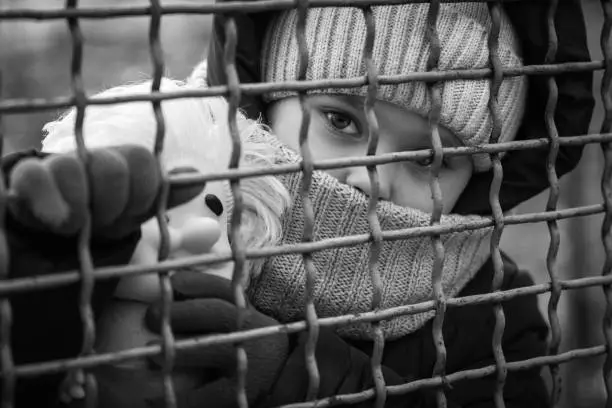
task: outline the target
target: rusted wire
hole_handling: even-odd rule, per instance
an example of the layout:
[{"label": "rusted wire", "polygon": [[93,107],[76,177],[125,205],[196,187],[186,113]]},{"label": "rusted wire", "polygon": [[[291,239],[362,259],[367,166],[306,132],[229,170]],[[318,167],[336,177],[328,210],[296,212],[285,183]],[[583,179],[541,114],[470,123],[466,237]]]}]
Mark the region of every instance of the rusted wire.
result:
[{"label": "rusted wire", "polygon": [[[550,241],[546,259],[547,270],[551,281],[551,293],[548,305],[548,314],[551,331],[550,341],[548,347],[547,354],[554,355],[558,353],[561,341],[561,327],[557,311],[561,291],[556,273],[556,267],[558,252],[560,244],[560,234],[556,220],[548,220],[547,224],[549,229]],[[555,78],[551,76],[547,80],[549,93],[545,111],[545,122],[550,142],[547,160],[547,173],[550,186],[549,196],[546,207],[547,212],[556,210],[559,194],[559,183],[555,166],[559,149],[559,137],[554,118],[558,96],[558,91]],[[550,0],[547,12],[548,46],[545,58],[545,63],[550,64],[555,61],[558,44],[558,40],[554,21],[558,0]],[[562,388],[561,378],[558,365],[552,363],[549,367],[552,380],[551,396],[550,400],[552,408],[558,406],[560,399]]]},{"label": "rusted wire", "polygon": [[[304,356],[308,375],[308,386],[306,396],[307,401],[316,399],[320,385],[320,375],[315,354],[319,331],[319,322],[314,304],[314,295],[317,273],[311,253],[305,250],[302,254],[306,274],[305,279],[306,298],[305,311],[308,333]],[[298,95],[302,117],[299,132],[299,148],[302,159],[300,165],[302,172],[302,182],[300,190],[304,220],[302,243],[313,243],[313,238],[315,218],[313,204],[308,193],[312,182],[313,166],[313,156],[308,144],[308,136],[311,117],[311,111],[305,91],[300,91]],[[305,80],[308,71],[309,53],[306,37],[306,22],[310,0],[296,0],[297,10],[296,36],[298,48],[298,69],[297,78],[299,82]]]},{"label": "rusted wire", "polygon": [[[69,18],[67,21],[72,43],[71,85],[76,108],[76,115],[74,129],[77,156],[80,164],[87,175],[86,180],[86,201],[89,207],[84,217],[83,226],[78,235],[77,247],[81,287],[78,304],[79,312],[82,322],[82,330],[83,338],[80,355],[87,356],[94,354],[95,332],[95,325],[91,301],[95,283],[93,262],[89,248],[92,229],[91,208],[90,196],[91,182],[89,159],[83,136],[83,127],[85,115],[86,101],[82,75],[83,49],[84,38],[77,19]],[[65,385],[69,388],[78,384],[84,386],[85,396],[84,407],[92,408],[96,405],[97,393],[97,385],[95,376],[87,370],[76,369],[76,371],[69,373]],[[66,0],[66,9],[74,9],[78,7],[78,0]]]},{"label": "rusted wire", "polygon": [[[327,170],[358,166],[370,166],[405,161],[415,161],[430,158],[434,152],[430,149],[402,152],[384,153],[374,156],[367,156],[332,159],[326,159],[313,162],[313,170]],[[242,169],[213,172],[202,175],[188,175],[170,178],[172,185],[190,185],[203,184],[210,181],[232,179],[237,178],[242,179],[250,177],[258,177],[264,175],[278,175],[300,171],[300,164],[290,164],[286,165],[273,165],[263,169],[249,170]],[[470,155],[478,153],[493,153],[532,149],[550,146],[550,139],[543,138],[524,141],[516,141],[493,144],[487,144],[477,147],[446,147],[442,149],[445,156],[451,157],[462,155]],[[559,146],[581,146],[593,143],[612,141],[612,133],[594,134],[580,136],[569,136],[559,140]]]},{"label": "rusted wire", "polygon": [[[241,97],[238,74],[235,66],[237,39],[238,35],[235,20],[230,14],[224,17],[224,27],[226,40],[223,58],[229,92],[227,96],[228,104],[228,123],[232,144],[232,150],[229,163],[229,168],[238,168],[242,152],[242,146],[237,121],[238,109]],[[245,248],[241,232],[241,220],[244,209],[242,192],[239,179],[229,181],[234,203],[233,211],[230,223],[230,244],[234,269],[232,277],[232,287],[236,306],[238,307],[237,327],[240,331],[244,325],[247,305],[244,293],[247,279]],[[238,408],[248,408],[248,402],[246,392],[246,381],[248,366],[248,359],[245,347],[240,343],[236,343],[236,395]]]},{"label": "rusted wire", "polygon": [[[431,240],[433,251],[433,264],[431,277],[434,301],[436,305],[432,328],[432,336],[436,352],[436,360],[433,370],[433,376],[442,376],[444,382],[446,367],[446,348],[443,335],[443,326],[446,309],[446,297],[443,290],[442,279],[445,251],[440,235],[432,235]],[[432,226],[439,225],[443,208],[443,200],[439,177],[440,170],[443,162],[443,153],[438,124],[440,117],[442,102],[441,90],[438,83],[427,83],[427,88],[431,101],[431,108],[428,116],[430,131],[430,137],[433,153],[430,169],[430,187],[433,201],[430,224]],[[440,0],[431,0],[429,5],[425,35],[430,45],[430,52],[427,63],[427,71],[434,71],[438,70],[441,48],[436,26],[440,7]],[[445,408],[447,404],[444,387],[438,387],[436,391],[436,400],[438,408]]]},{"label": "rusted wire", "polygon": [[[77,10],[62,10],[52,9],[42,10],[28,9],[6,10],[0,11],[0,19],[6,20],[27,19],[39,20],[62,19],[69,17],[87,19],[107,19],[124,17],[145,16],[153,14],[152,7],[133,6],[131,7],[99,8],[94,7]],[[262,0],[257,2],[247,1],[239,1],[227,3],[203,4],[197,6],[190,4],[166,6],[160,9],[162,14],[179,14],[183,15],[194,14],[222,14],[239,12],[252,13],[287,10],[296,8],[296,2],[289,0]],[[414,3],[425,3],[430,0],[353,0],[349,2],[342,0],[313,0],[309,2],[310,7],[357,7]],[[475,0],[444,0],[443,3],[455,3],[470,2]],[[501,0],[509,3],[523,0]],[[478,0],[482,2],[495,1],[500,0]]]},{"label": "rusted wire", "polygon": [[[600,44],[606,64],[601,86],[601,96],[605,113],[600,129],[608,131],[612,130],[612,72],[611,68],[612,64],[612,0],[601,0],[604,17],[604,22],[600,39]],[[612,275],[612,146],[609,141],[601,144],[604,155],[604,166],[601,183],[601,187],[605,208],[605,213],[601,233],[605,254],[605,259],[602,274],[605,278]],[[606,303],[604,317],[602,323],[602,328],[608,352],[605,357],[603,368],[603,376],[607,399],[606,407],[612,406],[612,356],[609,351],[612,347],[612,286],[608,283],[602,286],[604,292]]]},{"label": "rusted wire", "polygon": [[[388,386],[387,391],[389,396],[402,395],[419,390],[431,388],[438,388],[445,384],[452,384],[456,382],[482,378],[493,374],[497,368],[494,364],[476,369],[471,369],[449,374],[444,377],[438,377],[423,379],[400,385]],[[537,357],[519,362],[511,362],[506,364],[509,371],[518,371],[531,369],[540,367],[546,364],[557,364],[580,358],[585,358],[599,356],[606,353],[605,346],[596,346],[584,349],[577,349],[560,354],[556,356]],[[372,398],[374,394],[374,390],[370,389],[358,393],[338,395],[309,403],[284,405],[282,408],[311,408],[315,407],[315,402],[317,408],[324,408],[341,405],[357,404],[368,400]]]},{"label": "rusted wire", "polygon": [[[550,364],[559,364],[582,358],[587,358],[599,356],[606,353],[606,345],[599,345],[586,348],[572,350],[553,356],[542,356],[520,361],[516,361],[507,363],[507,367],[509,371],[517,371],[528,370]],[[340,404],[352,404],[364,401],[370,399],[374,396],[374,388],[355,393],[340,395],[306,403],[289,405],[286,407],[311,407],[315,405],[319,407],[333,406]],[[386,387],[387,394],[392,396],[397,395],[404,394],[418,390],[428,388],[438,387],[444,383],[442,377],[434,377],[413,381],[405,384],[389,386]],[[496,365],[490,365],[481,368],[465,370],[447,375],[446,378],[446,383],[451,384],[460,381],[482,378],[494,374],[496,369]],[[161,346],[149,346],[154,351],[159,352]],[[193,339],[181,341],[181,343],[192,343]],[[214,344],[223,342],[219,341]]]},{"label": "rusted wire", "polygon": [[[0,402],[2,408],[12,408],[14,404],[15,378],[14,371],[14,362],[11,345],[12,311],[10,301],[7,297],[0,297],[0,371],[2,374],[2,398]],[[10,278],[10,272],[9,268],[10,256],[5,229],[5,219],[7,204],[5,178],[0,167],[0,281]],[[4,142],[4,134],[2,126],[2,118],[0,115],[0,157],[2,157]],[[0,91],[2,90],[3,82],[3,77],[0,69]],[[0,92],[0,99],[3,97]]]},{"label": "rusted wire", "polygon": [[[48,362],[21,365],[15,368],[15,374],[19,377],[29,377],[42,374],[66,371],[70,369],[93,367],[103,364],[112,364],[151,356],[160,352],[160,346],[146,346],[117,352],[95,355],[73,359],[56,360]],[[218,344],[231,344],[263,337],[280,333],[293,333],[302,332],[308,327],[304,320],[291,323],[223,334],[206,335],[183,340],[177,340],[174,347],[178,350],[184,350]],[[321,327],[336,327],[351,324],[386,320],[406,315],[410,315],[427,312],[436,309],[435,301],[431,300],[417,304],[407,305],[370,312],[318,319]],[[533,296],[551,291],[551,283],[544,283],[535,285],[491,293],[452,298],[447,300],[447,307],[453,308],[473,305],[490,304],[496,302],[504,302],[524,296]],[[562,290],[574,290],[605,285],[612,283],[612,275],[582,278],[560,282]],[[541,366],[559,361],[557,356],[542,356],[539,361],[545,361]]]},{"label": "rusted wire", "polygon": [[[504,227],[503,214],[499,198],[503,177],[503,169],[499,152],[491,155],[493,178],[490,189],[489,198],[494,224],[490,244],[494,273],[490,290],[494,293],[500,291],[504,277],[504,266],[499,246]],[[499,36],[501,28],[501,5],[497,3],[489,3],[489,9],[491,21],[491,30],[488,37],[489,61],[493,71],[493,76],[490,82],[490,91],[488,107],[491,115],[492,121],[491,143],[497,143],[501,135],[502,125],[498,109],[497,98],[503,78],[501,71],[502,65],[499,56]],[[492,349],[495,361],[497,375],[494,393],[494,400],[496,408],[505,408],[503,393],[507,375],[506,361],[503,350],[502,343],[505,326],[505,315],[501,303],[496,303],[492,306],[495,319],[495,324],[492,337]]]},{"label": "rusted wire", "polygon": [[[364,60],[368,85],[366,98],[364,104],[364,114],[367,121],[368,135],[367,156],[376,156],[379,138],[379,129],[377,117],[374,108],[377,97],[378,87],[377,68],[372,57],[375,37],[375,21],[371,6],[362,8],[366,29],[366,36],[364,44]],[[381,226],[376,212],[380,191],[380,182],[376,166],[366,166],[370,184],[369,199],[367,213],[367,218],[372,239],[370,247],[369,268],[372,284],[372,295],[371,310],[379,309],[382,297],[383,285],[379,267],[379,259],[383,242]],[[384,334],[380,322],[373,322],[371,326],[374,342],[372,353],[370,360],[376,394],[375,407],[380,408],[384,407],[386,399],[386,390],[382,367],[382,362],[385,343]]]},{"label": "rusted wire", "polygon": [[[175,358],[174,335],[171,328],[170,317],[171,303],[173,299],[173,293],[170,281],[169,271],[160,271],[158,275],[160,286],[161,321],[160,325],[162,339],[161,348],[163,363],[162,367],[164,400],[166,408],[176,408],[176,397],[173,384],[172,373]],[[156,218],[160,231],[160,242],[158,252],[158,261],[163,261],[169,256],[170,248],[170,240],[166,216],[169,191],[169,182],[163,164],[162,157],[166,130],[165,121],[160,101],[151,101],[156,123],[155,145],[153,150],[158,170],[161,176],[161,189],[156,211]],[[151,92],[158,92],[160,88],[165,66],[163,52],[160,39],[161,17],[159,0],[150,0],[151,14],[149,33],[149,49],[153,67],[153,79],[151,87]]]},{"label": "rusted wire", "polygon": [[[133,265],[99,268],[95,270],[94,275],[96,279],[107,279],[115,277],[127,277],[156,272],[230,261],[233,259],[231,253],[221,253],[217,254],[187,257],[180,259],[164,261],[154,266],[147,266]],[[371,234],[360,234],[327,239],[310,243],[287,244],[245,251],[247,259],[252,259],[297,253],[322,251],[327,249],[358,245],[370,242]],[[0,296],[40,290],[67,285],[79,281],[78,272],[64,272],[52,275],[0,281]],[[430,236],[486,228],[494,225],[493,221],[485,219],[468,224],[441,225],[402,229],[382,232],[383,239],[388,241],[418,237]],[[559,210],[549,213],[545,212],[510,215],[504,216],[504,225],[512,225],[541,222],[553,219],[562,219],[599,214],[604,212],[604,204],[597,204]]]},{"label": "rusted wire", "polygon": [[[297,92],[325,88],[353,88],[367,85],[367,80],[363,77],[342,79],[291,81],[272,83],[260,83],[242,84],[238,87],[244,95],[259,95],[274,91],[293,91]],[[416,72],[399,75],[380,75],[378,79],[379,85],[388,85],[404,83],[413,81],[430,82],[435,82],[462,79],[483,79],[492,76],[492,71],[488,68],[449,71]],[[146,101],[200,97],[223,96],[228,94],[229,90],[227,86],[212,86],[201,90],[181,91],[158,93],[153,93],[149,95],[140,95],[86,99],[87,105],[100,105]],[[604,69],[604,61],[591,61],[589,62],[574,62],[551,65],[532,65],[523,67],[503,69],[504,77],[508,77],[524,75],[555,75],[572,72],[586,72]],[[55,97],[48,98],[8,99],[0,102],[0,113],[23,113],[64,108],[75,106],[74,97]]]}]

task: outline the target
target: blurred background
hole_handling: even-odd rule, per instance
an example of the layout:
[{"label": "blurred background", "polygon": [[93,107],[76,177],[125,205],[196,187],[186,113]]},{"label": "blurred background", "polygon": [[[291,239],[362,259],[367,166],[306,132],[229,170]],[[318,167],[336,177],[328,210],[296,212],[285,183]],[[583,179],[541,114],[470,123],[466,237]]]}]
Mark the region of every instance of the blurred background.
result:
[{"label": "blurred background", "polygon": [[[65,21],[0,21],[0,68],[2,75],[0,98],[44,98],[70,95],[71,42]],[[85,38],[83,72],[85,88],[91,93],[122,83],[144,79],[150,76],[152,67],[148,47],[148,18],[139,17],[104,20],[83,20],[81,25]],[[561,239],[557,272],[562,279],[601,275],[604,257],[600,234],[602,215],[560,221]],[[161,36],[168,76],[183,79],[205,54],[210,33],[211,16],[163,16]],[[559,313],[563,330],[561,351],[602,344],[602,321],[604,302],[602,288],[563,292],[559,307]],[[545,261],[549,242],[548,228],[545,223],[507,226],[502,239],[502,248],[522,267],[531,271],[539,284],[549,279]],[[590,407],[603,406],[604,398],[601,357],[565,363],[561,368],[564,381],[561,407]],[[599,145],[586,147],[584,156],[578,169],[561,181],[560,209],[601,202],[600,183],[602,167],[602,157]],[[42,126],[60,114],[57,110],[27,114],[3,115],[2,130],[5,135],[5,153],[20,149],[39,146]],[[599,0],[583,0],[587,21],[592,58],[602,60],[599,38],[603,22],[603,15]],[[57,0],[1,0],[0,9],[23,8],[63,8],[64,1]],[[147,0],[83,0],[80,7],[147,5]],[[599,133],[603,115],[599,92],[602,72],[597,72],[594,87],[597,104],[591,128],[592,133]],[[546,192],[519,207],[518,213],[544,211],[548,196]],[[548,296],[540,296],[542,311],[546,314]],[[165,6],[179,1],[163,0]],[[202,0],[190,0],[195,4]],[[181,0],[181,5],[190,2]]]}]

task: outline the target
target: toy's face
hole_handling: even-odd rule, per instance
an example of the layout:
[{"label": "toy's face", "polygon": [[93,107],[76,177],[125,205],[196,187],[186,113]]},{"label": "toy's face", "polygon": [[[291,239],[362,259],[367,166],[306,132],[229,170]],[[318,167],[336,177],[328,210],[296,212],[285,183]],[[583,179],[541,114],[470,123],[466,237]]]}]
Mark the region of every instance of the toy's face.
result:
[{"label": "toy's face", "polygon": [[[167,218],[170,240],[170,248],[169,259],[178,259],[198,255],[226,252],[230,250],[227,231],[227,209],[229,200],[228,191],[221,182],[209,182],[201,194],[191,201],[168,211]],[[150,303],[156,301],[160,295],[159,277],[155,273],[122,278],[115,293],[116,298]],[[158,253],[160,238],[160,233],[157,220],[152,219],[142,225],[142,237],[130,263],[152,265],[158,263]],[[233,270],[233,264],[228,262],[193,267],[193,269],[206,273],[212,273],[231,280]]]}]

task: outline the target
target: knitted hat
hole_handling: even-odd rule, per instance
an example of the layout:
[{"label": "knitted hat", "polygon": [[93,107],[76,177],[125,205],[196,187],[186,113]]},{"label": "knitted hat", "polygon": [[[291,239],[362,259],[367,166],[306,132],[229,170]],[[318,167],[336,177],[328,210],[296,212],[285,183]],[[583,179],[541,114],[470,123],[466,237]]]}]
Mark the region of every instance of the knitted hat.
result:
[{"label": "knitted hat", "polygon": [[[366,73],[364,58],[364,45],[366,38],[366,26],[362,11],[356,8],[344,7],[340,8],[315,8],[308,10],[305,33],[309,54],[306,80],[316,80],[363,77]],[[372,56],[379,75],[395,75],[427,71],[427,63],[430,53],[430,45],[426,35],[428,4],[405,4],[400,5],[372,7],[375,24],[375,36]],[[488,35],[491,29],[491,22],[487,6],[482,3],[445,3],[440,6],[437,28],[441,49],[438,67],[440,71],[489,67]],[[442,106],[439,124],[449,129],[467,146],[478,146],[489,142],[492,129],[492,117],[488,108],[490,79],[474,80],[454,80],[441,83]],[[265,81],[278,82],[297,80],[299,57],[296,33],[297,15],[296,9],[279,14],[271,24],[264,45],[262,70]],[[499,142],[510,141],[515,137],[524,108],[527,81],[523,76],[503,79],[497,99],[502,128]],[[378,99],[390,102],[427,117],[431,102],[425,82],[411,82],[379,86]],[[505,14],[502,14],[498,54],[503,67],[518,67],[522,66],[517,38]],[[367,86],[357,88],[313,90],[309,93],[343,94],[367,96]],[[475,171],[485,171],[491,163],[487,154],[474,156]],[[265,96],[267,103],[296,93],[287,91],[277,91]]]}]

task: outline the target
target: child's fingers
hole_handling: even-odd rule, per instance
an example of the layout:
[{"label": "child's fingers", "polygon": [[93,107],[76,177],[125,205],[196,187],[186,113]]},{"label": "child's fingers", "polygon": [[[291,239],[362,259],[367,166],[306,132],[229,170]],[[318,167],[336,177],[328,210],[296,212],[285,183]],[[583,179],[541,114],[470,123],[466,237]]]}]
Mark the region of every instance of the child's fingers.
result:
[{"label": "child's fingers", "polygon": [[[98,237],[118,239],[138,230],[142,223],[154,216],[155,212],[155,203],[160,191],[160,179],[159,170],[155,161],[155,157],[144,147],[133,145],[124,145],[101,149],[108,152],[100,155],[99,165],[102,167],[111,163],[115,164],[122,163],[113,169],[123,179],[118,186],[122,194],[117,194],[117,202],[114,209],[121,212],[116,216],[112,216],[113,221],[102,227],[97,228],[94,232]],[[113,199],[114,193],[105,189],[101,182],[100,196],[106,193],[109,197],[102,197],[102,202]],[[102,204],[99,210],[103,211]],[[107,220],[111,219],[110,214]]]},{"label": "child's fingers", "polygon": [[94,228],[100,228],[109,226],[118,219],[126,207],[130,191],[129,169],[125,159],[119,152],[109,149],[97,149],[91,151],[89,156],[92,181],[91,190],[91,198],[93,214],[93,224]]},{"label": "child's fingers", "polygon": [[[59,190],[52,175],[40,160],[32,158],[23,160],[17,164],[10,175],[9,181],[11,201],[10,210],[19,221],[25,221],[29,224],[33,221],[49,228],[57,227],[66,222],[70,214],[70,209]],[[32,216],[34,220],[24,219],[26,214]]]},{"label": "child's fingers", "polygon": [[160,173],[154,156],[144,147],[132,145],[125,145],[111,148],[124,158],[127,168],[127,174],[129,177],[129,194],[123,214],[123,219],[136,218],[144,221],[143,217],[148,218],[154,214],[154,206],[156,198],[158,197],[161,184]]},{"label": "child's fingers", "polygon": [[54,231],[62,234],[69,235],[76,234],[83,227],[88,210],[87,183],[87,179],[84,167],[81,164],[76,154],[63,154],[50,156],[41,161],[46,166],[63,198],[69,207],[70,213],[69,219]]},{"label": "child's fingers", "polygon": [[232,290],[231,283],[228,279],[214,275],[197,271],[181,271],[174,274],[171,278],[172,285],[175,293],[175,299],[199,299],[216,298],[234,304],[234,295]]},{"label": "child's fingers", "polygon": [[[173,302],[170,314],[170,322],[173,332],[180,335],[200,335],[208,333],[219,333],[235,331],[237,320],[237,308],[232,304],[222,299],[211,298],[207,299],[196,299],[177,302]],[[159,333],[161,329],[162,312],[159,304],[154,304],[149,307],[145,316],[145,321],[148,327],[153,331]]]},{"label": "child's fingers", "polygon": [[[235,347],[231,344],[214,344],[193,348],[177,350],[173,362],[174,370],[189,369],[199,369],[203,371],[208,371],[221,372],[225,374],[229,374],[235,370]],[[156,354],[149,357],[149,362],[154,366],[162,368],[164,364],[164,359],[163,355]]]}]

